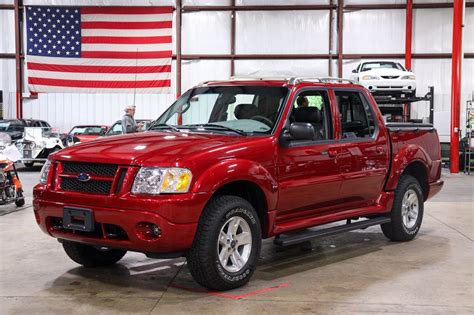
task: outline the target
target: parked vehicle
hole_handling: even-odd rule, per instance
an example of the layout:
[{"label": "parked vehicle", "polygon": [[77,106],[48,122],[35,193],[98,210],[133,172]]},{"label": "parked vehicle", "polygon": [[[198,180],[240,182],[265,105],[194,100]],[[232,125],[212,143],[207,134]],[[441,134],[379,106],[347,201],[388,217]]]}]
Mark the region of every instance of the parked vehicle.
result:
[{"label": "parked vehicle", "polygon": [[108,130],[108,126],[102,125],[79,125],[73,127],[70,131],[67,136],[68,142],[77,143],[81,143],[90,141],[98,138],[105,135]]},{"label": "parked vehicle", "polygon": [[[155,258],[186,256],[189,269],[196,282],[212,290],[227,290],[241,286],[248,282],[256,267],[262,239],[276,236],[275,243],[280,246],[295,244],[323,235],[380,225],[385,236],[394,241],[409,241],[417,235],[422,222],[425,200],[437,193],[442,187],[439,138],[432,125],[405,123],[384,124],[382,116],[371,94],[362,86],[335,79],[294,79],[288,80],[240,80],[204,83],[186,92],[144,133],[105,138],[67,148],[50,156],[41,173],[40,183],[34,187],[34,211],[37,222],[44,232],[60,240],[67,255],[76,262],[88,267],[112,265],[121,259],[128,250],[141,252]],[[337,221],[349,223],[313,231],[304,229]]]},{"label": "parked vehicle", "polygon": [[18,207],[25,205],[25,198],[24,200],[22,185],[20,180],[14,163],[20,158],[20,154],[16,147],[12,143],[10,135],[5,133],[0,133],[0,201],[0,205],[4,205],[14,203]]},{"label": "parked vehicle", "polygon": [[54,131],[51,127],[44,128],[38,127],[26,127],[24,133],[24,137],[16,142],[16,146],[21,153],[21,157],[20,161],[27,167],[32,167],[36,162],[40,163],[44,163],[50,154],[60,150],[66,146],[63,142],[59,133]]},{"label": "parked vehicle", "polygon": [[47,122],[39,120],[21,119],[8,119],[4,120],[0,120],[0,132],[9,134],[13,142],[15,142],[23,137],[25,127],[52,127]]},{"label": "parked vehicle", "polygon": [[368,62],[362,62],[352,72],[352,79],[359,82],[377,97],[392,97],[407,98],[416,96],[416,77],[414,73],[406,69],[399,62],[385,61],[372,61]]},{"label": "parked vehicle", "polygon": [[[105,134],[104,136],[122,135],[122,125],[121,120],[119,120],[115,122]],[[144,123],[143,128],[139,130],[141,132],[146,131],[152,122],[154,120],[148,119],[138,119],[136,120],[137,124]]]}]

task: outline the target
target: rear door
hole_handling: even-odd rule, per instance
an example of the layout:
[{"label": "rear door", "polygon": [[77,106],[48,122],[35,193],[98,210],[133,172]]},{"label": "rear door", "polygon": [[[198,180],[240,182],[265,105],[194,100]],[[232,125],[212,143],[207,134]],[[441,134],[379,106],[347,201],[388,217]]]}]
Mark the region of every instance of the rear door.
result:
[{"label": "rear door", "polygon": [[342,176],[342,182],[340,196],[344,203],[344,208],[353,208],[369,206],[375,204],[382,190],[385,178],[387,174],[389,165],[389,148],[388,135],[381,119],[371,107],[368,98],[361,90],[336,88],[334,92],[339,114],[341,134],[340,135],[342,147],[338,156],[338,160]]},{"label": "rear door", "polygon": [[280,184],[277,220],[282,221],[316,213],[338,204],[341,179],[336,157],[341,144],[334,138],[333,127],[334,107],[330,106],[327,89],[318,89],[310,88],[300,90],[293,100],[292,107],[286,121],[286,129],[293,122],[304,122],[311,123],[319,135],[316,140],[293,140],[288,142],[285,147],[279,145],[277,154],[278,180]]}]

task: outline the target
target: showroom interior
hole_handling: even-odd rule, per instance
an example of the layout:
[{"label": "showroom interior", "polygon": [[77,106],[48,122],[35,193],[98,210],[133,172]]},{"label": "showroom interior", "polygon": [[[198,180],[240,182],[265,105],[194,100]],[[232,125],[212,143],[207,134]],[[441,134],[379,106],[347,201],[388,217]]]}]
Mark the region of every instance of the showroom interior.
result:
[{"label": "showroom interior", "polygon": [[[474,177],[474,0],[0,0],[0,163],[0,314],[73,314],[246,313],[426,313],[474,314]],[[354,115],[358,96],[367,126],[361,127]],[[337,170],[335,176],[324,168]]]}]

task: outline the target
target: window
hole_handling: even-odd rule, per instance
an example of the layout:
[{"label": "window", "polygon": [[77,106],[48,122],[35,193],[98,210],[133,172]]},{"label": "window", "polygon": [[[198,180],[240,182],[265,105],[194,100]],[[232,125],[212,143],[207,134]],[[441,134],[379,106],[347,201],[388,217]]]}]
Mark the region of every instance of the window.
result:
[{"label": "window", "polygon": [[198,87],[187,92],[180,97],[155,123],[149,130],[159,130],[164,128],[163,124],[174,125],[173,128],[184,129],[191,131],[228,132],[252,134],[270,134],[275,124],[283,102],[288,92],[287,87],[249,86],[210,86],[208,87]]},{"label": "window", "polygon": [[382,68],[395,69],[406,71],[401,64],[393,62],[368,62],[370,63],[366,63],[362,64],[361,70],[359,71],[363,72],[368,71],[374,69]]},{"label": "window", "polygon": [[310,123],[313,127],[315,131],[316,140],[326,140],[333,139],[331,118],[330,111],[329,100],[326,91],[322,91],[305,91],[298,94],[293,105],[290,116],[290,123],[299,122]]},{"label": "window", "polygon": [[342,138],[369,138],[373,136],[375,131],[375,124],[374,115],[368,103],[360,92],[339,92],[335,92],[339,110],[341,122]]}]

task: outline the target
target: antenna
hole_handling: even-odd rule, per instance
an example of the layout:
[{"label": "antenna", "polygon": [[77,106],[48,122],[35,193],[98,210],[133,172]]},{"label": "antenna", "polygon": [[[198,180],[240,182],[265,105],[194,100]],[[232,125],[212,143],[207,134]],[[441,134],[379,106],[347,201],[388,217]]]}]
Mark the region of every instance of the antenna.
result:
[{"label": "antenna", "polygon": [[135,74],[134,89],[133,106],[136,106],[136,102],[135,104],[136,98],[137,81],[137,75],[138,59],[138,49],[137,47],[136,56],[136,63]]}]

